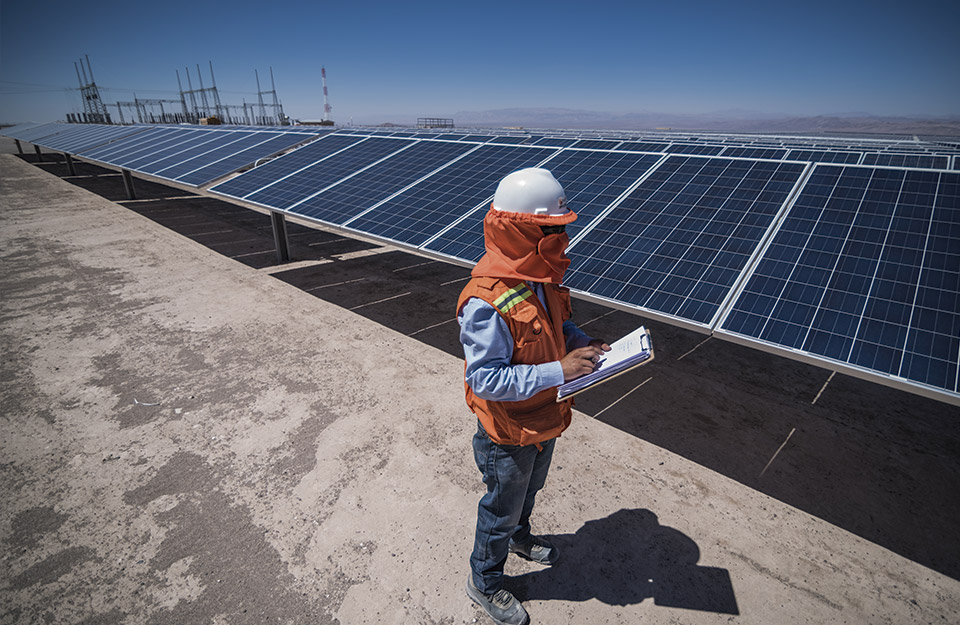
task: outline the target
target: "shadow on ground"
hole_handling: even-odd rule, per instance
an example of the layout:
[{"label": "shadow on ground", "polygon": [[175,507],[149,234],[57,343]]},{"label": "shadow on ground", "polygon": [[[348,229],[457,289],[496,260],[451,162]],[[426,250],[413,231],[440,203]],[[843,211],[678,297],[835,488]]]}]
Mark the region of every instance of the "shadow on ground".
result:
[{"label": "shadow on ground", "polygon": [[570,568],[560,565],[514,577],[511,582],[519,599],[583,601],[595,599],[610,605],[627,606],[652,598],[656,605],[737,615],[739,611],[728,570],[720,568],[699,566],[700,550],[692,539],[676,529],[660,525],[654,512],[643,509],[622,509],[607,517],[586,522],[576,533],[550,537],[560,550],[562,559],[578,563]]},{"label": "shadow on ground", "polygon": [[[651,329],[657,349],[656,361],[578,397],[577,409],[632,435],[664,448],[951,577],[960,580],[960,543],[955,528],[960,514],[960,440],[960,408],[803,364],[590,303],[575,302],[575,320],[591,335],[615,339],[642,324]],[[81,187],[91,190],[241,263],[262,270],[315,296],[461,358],[454,313],[457,297],[468,276],[468,269],[351,239],[341,234],[290,224],[291,254],[298,268],[278,268],[268,216],[205,197],[137,180],[138,201],[128,202],[120,175],[89,164],[77,163],[77,176],[68,178],[65,163],[48,162],[37,165]],[[612,602],[652,595],[656,601],[675,601],[697,610],[699,604],[716,602],[718,611],[735,613],[735,603],[721,591],[723,582],[719,573],[689,567],[670,577],[659,563],[646,584],[614,586]],[[549,585],[532,575],[527,581],[528,597],[539,598]],[[647,511],[623,511],[636,526],[647,527],[653,514]],[[690,589],[697,580],[720,589],[714,594],[698,595]],[[590,583],[581,592],[600,598],[605,590]],[[35,163],[35,154],[20,157]]]}]

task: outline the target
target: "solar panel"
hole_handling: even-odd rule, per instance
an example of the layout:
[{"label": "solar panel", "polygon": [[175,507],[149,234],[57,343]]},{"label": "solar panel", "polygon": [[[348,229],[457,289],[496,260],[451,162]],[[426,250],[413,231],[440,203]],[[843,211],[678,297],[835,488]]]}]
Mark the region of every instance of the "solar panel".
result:
[{"label": "solar panel", "polygon": [[204,185],[232,172],[255,163],[259,160],[289,149],[308,138],[304,133],[285,133],[261,132],[206,155],[195,158],[162,172],[164,177],[173,178],[180,182],[196,186]]},{"label": "solar panel", "polygon": [[38,141],[41,146],[60,151],[73,152],[72,146],[76,142],[88,142],[90,137],[96,137],[106,132],[121,130],[125,128],[90,124],[92,125],[74,126],[69,126],[51,136]]},{"label": "solar panel", "polygon": [[144,173],[155,174],[162,171],[200,156],[216,149],[253,135],[251,131],[214,131],[193,137],[176,145],[176,147],[166,151],[139,159],[134,162],[129,163],[129,167]]},{"label": "solar panel", "polygon": [[[51,136],[66,129],[67,125],[58,123],[49,123],[45,124],[36,125],[18,130],[17,134],[14,138],[24,141],[35,143],[35,142]],[[5,129],[4,134],[8,133]]]},{"label": "solar panel", "polygon": [[168,159],[173,158],[175,162],[184,153],[198,146],[204,145],[221,137],[232,133],[202,129],[181,130],[178,135],[172,135],[162,141],[157,142],[145,149],[129,153],[123,159],[122,166],[128,169],[149,173],[153,172],[153,164],[160,162],[171,163]]},{"label": "solar panel", "polygon": [[628,141],[620,144],[618,149],[623,150],[628,150],[650,152],[664,152],[669,144],[665,143],[662,143],[639,141]]},{"label": "solar panel", "polygon": [[402,149],[410,147],[415,142],[410,140],[373,137],[356,143],[309,166],[282,177],[274,183],[244,197],[245,200],[281,210],[290,210],[297,204],[314,195],[345,177],[356,172],[385,157]]},{"label": "solar panel", "polygon": [[725,149],[723,146],[713,145],[676,144],[673,144],[667,147],[665,151],[669,153],[686,154],[711,155],[717,155]]},{"label": "solar panel", "polygon": [[[158,162],[151,164],[148,170],[155,175],[174,180],[181,175],[218,160],[224,155],[234,153],[252,145],[265,141],[267,137],[276,136],[275,133],[261,133],[250,131],[235,131],[228,133],[223,133],[215,137],[211,141],[187,150],[179,154],[170,156]],[[295,135],[303,140],[302,135]]]},{"label": "solar panel", "polygon": [[[566,227],[571,239],[618,198],[635,182],[661,159],[660,155],[565,150],[542,165],[551,171],[563,187],[569,204],[578,215],[578,219]],[[482,223],[486,212],[484,208],[468,215],[423,247],[427,249],[475,263],[484,254],[483,229]]]},{"label": "solar panel", "polygon": [[866,153],[862,164],[867,165],[875,165],[905,167],[946,169],[948,165],[948,157],[925,154],[905,154],[883,153]]},{"label": "solar panel", "polygon": [[61,149],[72,154],[78,154],[83,151],[107,144],[136,135],[148,129],[144,126],[100,126],[97,132],[87,134],[73,138],[68,145],[63,145]]},{"label": "solar panel", "polygon": [[823,150],[791,149],[787,156],[787,160],[805,161],[825,163],[832,163],[855,164],[859,163],[862,157],[862,153],[858,152]]},{"label": "solar panel", "polygon": [[536,164],[554,153],[553,149],[521,146],[489,145],[485,144],[454,163],[346,223],[351,228],[402,243],[417,246],[491,197],[499,181],[509,172]]},{"label": "solar panel", "polygon": [[579,139],[571,138],[549,137],[543,137],[532,144],[532,145],[556,147],[567,147],[579,141]]},{"label": "solar panel", "polygon": [[281,126],[267,129],[262,126],[258,126],[236,127],[239,129],[251,130],[255,131],[272,130],[285,133],[293,133],[315,135],[334,132],[335,128],[331,126],[297,125],[290,125],[288,126]]},{"label": "solar panel", "polygon": [[797,352],[900,378],[956,394],[960,340],[960,173],[828,165],[817,165],[724,321],[720,330]]},{"label": "solar panel", "polygon": [[80,156],[110,164],[118,164],[149,152],[154,149],[159,149],[171,140],[175,140],[181,137],[183,131],[175,128],[165,127],[156,127],[137,134],[103,146],[96,147],[78,152]]},{"label": "solar panel", "polygon": [[341,224],[462,155],[477,148],[475,144],[441,141],[422,141],[348,178],[306,200],[296,207],[296,212],[328,223]]},{"label": "solar panel", "polygon": [[598,149],[615,149],[621,142],[617,140],[608,140],[584,139],[578,141],[569,147],[579,148]]},{"label": "solar panel", "polygon": [[212,192],[241,199],[325,158],[365,139],[355,135],[348,136],[333,134],[327,135],[296,150],[211,188]]},{"label": "solar panel", "polygon": [[709,325],[806,167],[797,163],[672,156],[660,164],[639,186],[572,245],[568,253],[573,262],[564,283],[576,290],[696,324]]},{"label": "solar panel", "polygon": [[32,131],[47,124],[32,122],[26,122],[2,129],[2,135],[19,140],[25,140],[25,137]]},{"label": "solar panel", "polygon": [[732,157],[751,158],[781,160],[786,154],[788,150],[775,148],[747,147],[730,146],[724,149],[722,153],[723,157]]}]

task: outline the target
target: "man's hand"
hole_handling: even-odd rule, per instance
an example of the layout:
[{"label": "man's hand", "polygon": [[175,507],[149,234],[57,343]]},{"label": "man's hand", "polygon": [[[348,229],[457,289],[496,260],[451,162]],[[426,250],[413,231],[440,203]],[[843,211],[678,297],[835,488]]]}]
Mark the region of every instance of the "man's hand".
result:
[{"label": "man's hand", "polygon": [[560,361],[564,376],[564,381],[569,381],[591,372],[596,368],[596,364],[602,355],[604,351],[610,351],[610,346],[598,339],[594,339],[588,346],[576,349],[565,355]]},{"label": "man's hand", "polygon": [[593,339],[589,344],[589,345],[598,347],[604,351],[604,352],[611,351],[611,347],[606,342],[601,339]]}]

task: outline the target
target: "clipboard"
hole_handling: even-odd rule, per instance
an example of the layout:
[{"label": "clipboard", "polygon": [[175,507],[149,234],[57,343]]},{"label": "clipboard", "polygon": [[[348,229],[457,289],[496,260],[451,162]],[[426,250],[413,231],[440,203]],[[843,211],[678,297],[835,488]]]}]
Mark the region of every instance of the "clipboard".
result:
[{"label": "clipboard", "polygon": [[605,352],[594,371],[558,386],[557,402],[562,401],[602,383],[650,362],[654,359],[654,351],[650,332],[643,325],[611,344],[611,351]]}]

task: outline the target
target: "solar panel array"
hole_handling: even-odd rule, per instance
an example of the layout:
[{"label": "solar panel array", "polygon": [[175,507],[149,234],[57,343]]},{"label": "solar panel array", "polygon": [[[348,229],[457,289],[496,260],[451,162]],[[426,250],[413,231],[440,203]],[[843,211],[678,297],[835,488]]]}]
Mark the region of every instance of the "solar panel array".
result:
[{"label": "solar panel array", "polygon": [[345,129],[318,136],[314,130],[162,126],[97,127],[50,124],[17,126],[4,134],[120,168],[199,187],[283,150],[285,154],[209,188],[213,194],[352,231],[469,265],[483,255],[482,220],[501,177],[526,166],[547,166],[562,183],[579,218],[568,227],[572,264],[565,283],[582,296],[702,331],[960,404],[960,176],[956,146],[889,140],[746,136],[695,136],[664,133],[508,133]]},{"label": "solar panel array", "polygon": [[3,134],[12,138],[31,142],[38,146],[66,153],[99,163],[197,187],[204,185],[264,158],[280,153],[300,143],[317,138],[317,129],[207,126],[199,127],[143,125],[118,126],[93,124],[49,123],[45,124],[30,124],[4,129]]}]

